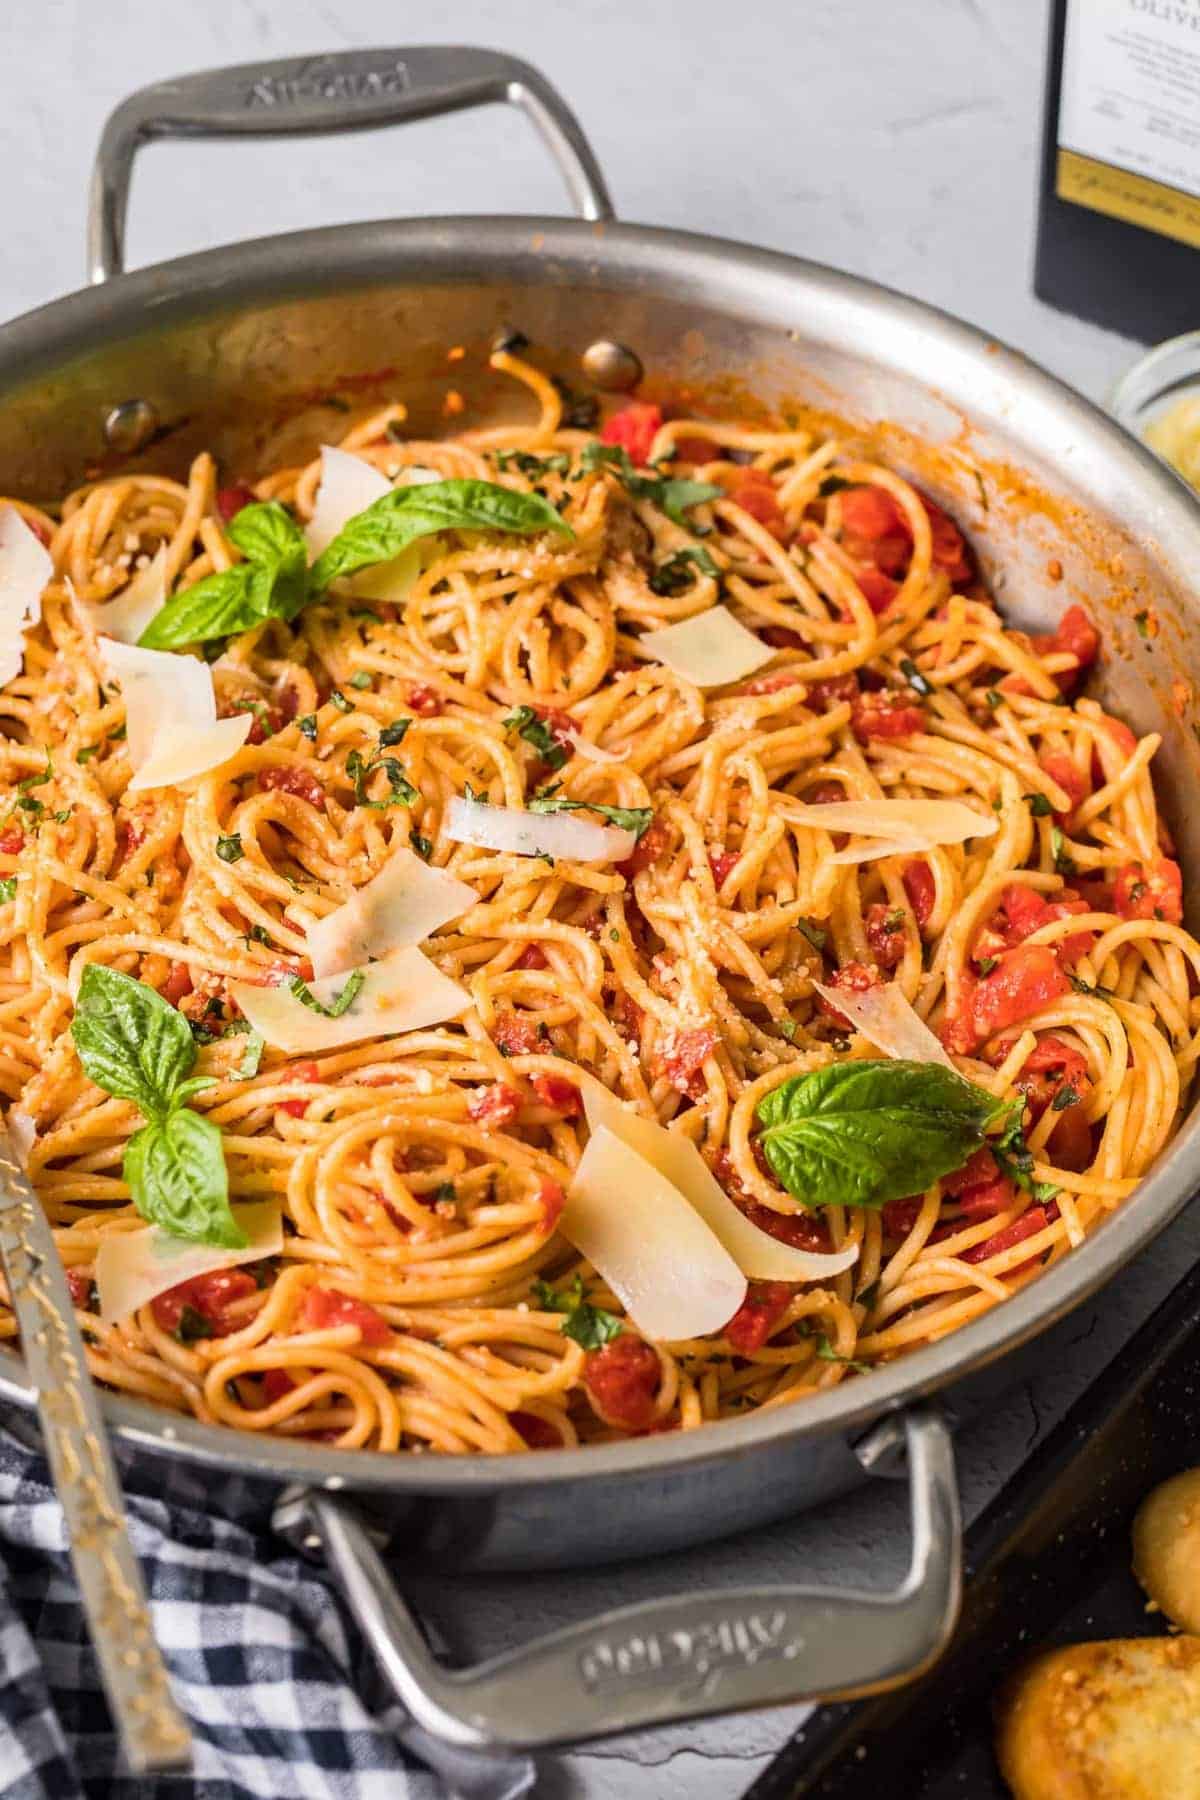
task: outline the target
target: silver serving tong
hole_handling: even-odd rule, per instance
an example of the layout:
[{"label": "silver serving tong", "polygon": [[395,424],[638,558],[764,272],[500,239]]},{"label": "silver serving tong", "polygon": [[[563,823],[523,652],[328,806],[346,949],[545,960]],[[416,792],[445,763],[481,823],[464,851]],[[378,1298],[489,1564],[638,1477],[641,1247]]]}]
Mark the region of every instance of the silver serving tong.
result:
[{"label": "silver serving tong", "polygon": [[126,1527],[121,1493],[64,1270],[48,1220],[16,1155],[9,1130],[0,1126],[0,1248],[27,1369],[36,1393],[45,1450],[66,1521],[74,1568],[109,1705],[129,1769],[136,1774],[188,1764],[191,1735],[171,1695],[163,1659],[153,1634],[144,1586]]}]

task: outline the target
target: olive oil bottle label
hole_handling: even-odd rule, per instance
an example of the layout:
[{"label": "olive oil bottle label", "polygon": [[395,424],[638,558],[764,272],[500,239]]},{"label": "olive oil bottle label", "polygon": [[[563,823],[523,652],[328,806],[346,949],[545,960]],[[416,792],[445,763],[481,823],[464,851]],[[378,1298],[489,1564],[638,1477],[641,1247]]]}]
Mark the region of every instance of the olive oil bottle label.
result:
[{"label": "olive oil bottle label", "polygon": [[1055,179],[1056,195],[1070,203],[1200,249],[1200,0],[1069,0],[1066,11]]}]

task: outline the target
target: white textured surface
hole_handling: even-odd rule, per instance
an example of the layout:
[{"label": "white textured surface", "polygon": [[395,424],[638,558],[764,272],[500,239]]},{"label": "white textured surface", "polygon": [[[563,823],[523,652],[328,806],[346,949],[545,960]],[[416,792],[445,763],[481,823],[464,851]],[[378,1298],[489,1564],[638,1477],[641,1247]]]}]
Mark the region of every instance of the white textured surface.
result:
[{"label": "white textured surface", "polygon": [[[1045,15],[1041,0],[832,0],[637,4],[637,0],[455,0],[435,14],[372,0],[160,0],[151,8],[91,0],[43,0],[36,14],[12,1],[0,8],[0,168],[5,171],[6,248],[0,267],[0,317],[21,311],[81,283],[85,186],[104,113],[129,89],[188,69],[267,56],[424,39],[488,44],[528,56],[564,89],[594,143],[624,217],[726,234],[835,263],[931,300],[989,327],[1099,398],[1135,353],[1130,344],[1047,310],[1030,293]],[[134,191],[130,260],[141,263],[255,233],[411,212],[562,209],[559,184],[522,119],[498,109],[382,135],[254,147],[194,144],[153,147],[140,159]],[[702,1551],[649,1572],[478,1584],[464,1601],[446,1590],[428,1597],[458,1648],[493,1647],[561,1618],[677,1582],[789,1578],[883,1581],[898,1572],[904,1553],[903,1497],[886,1485],[748,1544]],[[1035,1439],[1200,1251],[1200,1219],[1184,1222],[1093,1310],[1080,1313],[1047,1363],[1048,1373],[966,1434],[961,1452],[968,1509],[978,1510]],[[601,1800],[722,1800],[741,1791],[796,1724],[796,1713],[773,1713],[610,1742],[546,1762],[538,1793]]]}]

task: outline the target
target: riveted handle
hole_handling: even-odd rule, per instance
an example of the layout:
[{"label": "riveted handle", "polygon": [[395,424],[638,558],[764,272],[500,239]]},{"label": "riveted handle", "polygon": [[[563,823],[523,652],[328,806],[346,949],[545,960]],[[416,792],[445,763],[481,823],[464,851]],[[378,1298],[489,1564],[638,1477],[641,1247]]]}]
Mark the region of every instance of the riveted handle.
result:
[{"label": "riveted handle", "polygon": [[122,272],[129,188],[135,153],[152,139],[187,137],[226,138],[324,135],[380,127],[496,103],[517,105],[533,123],[564,176],[574,209],[586,220],[608,220],[614,214],[604,177],[576,117],[556,89],[530,64],[499,52],[464,46],[421,47],[346,51],[203,71],[143,88],[124,100],[107,119],[98,147],[89,198],[88,257],[90,279],[96,284]]},{"label": "riveted handle", "polygon": [[[436,1660],[388,1572],[367,1528],[354,1506],[325,1492],[309,1491],[275,1522],[290,1536],[319,1541],[360,1627],[410,1715],[426,1732],[465,1751],[533,1749],[717,1713],[815,1698],[849,1698],[899,1685],[926,1670],[945,1646],[957,1620],[961,1586],[961,1523],[950,1433],[939,1413],[920,1407],[904,1417],[903,1434],[911,1496],[912,1546],[909,1570],[898,1589],[877,1593],[793,1585],[700,1592],[615,1609],[468,1669],[451,1670]],[[896,1438],[895,1420],[875,1433],[881,1453]],[[858,1451],[868,1469],[881,1464],[869,1439]]]}]

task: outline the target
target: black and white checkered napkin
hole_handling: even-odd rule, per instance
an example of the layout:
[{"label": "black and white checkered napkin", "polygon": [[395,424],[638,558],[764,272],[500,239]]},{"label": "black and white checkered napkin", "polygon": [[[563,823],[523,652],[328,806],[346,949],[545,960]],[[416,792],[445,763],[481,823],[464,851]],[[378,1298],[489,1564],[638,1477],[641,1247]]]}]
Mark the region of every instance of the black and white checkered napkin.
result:
[{"label": "black and white checkered napkin", "polygon": [[122,1768],[72,1574],[63,1519],[42,1456],[25,1442],[28,1426],[11,1418],[0,1426],[0,1795],[5,1800],[308,1800],[444,1800],[449,1792],[495,1797],[524,1793],[533,1774],[528,1765],[479,1762],[462,1775],[438,1756],[446,1783],[400,1746],[422,1742],[383,1681],[331,1584],[268,1530],[270,1492],[251,1485],[161,1463],[121,1461],[130,1531],[151,1599],[155,1631],[195,1742],[192,1769],[184,1773],[135,1778]]}]

